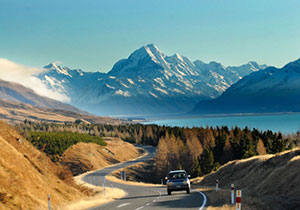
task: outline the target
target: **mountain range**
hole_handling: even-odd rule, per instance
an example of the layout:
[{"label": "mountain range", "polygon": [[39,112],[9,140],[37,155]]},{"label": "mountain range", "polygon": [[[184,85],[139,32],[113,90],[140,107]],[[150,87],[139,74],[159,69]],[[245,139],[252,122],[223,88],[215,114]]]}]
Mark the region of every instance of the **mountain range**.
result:
[{"label": "mountain range", "polygon": [[241,113],[263,113],[286,112],[300,112],[300,59],[289,63],[281,68],[269,67],[263,70],[256,72],[254,72],[240,80],[229,88],[218,98],[211,100],[202,101],[197,104],[191,114],[208,114]]},{"label": "mountain range", "polygon": [[92,72],[85,72],[79,69],[72,69],[51,63],[43,68],[46,70],[37,76],[49,89],[56,91],[67,96],[70,100],[70,104],[98,115],[142,115],[165,114],[175,114],[189,112],[200,101],[216,98],[222,94],[228,88],[242,78],[250,73],[259,71],[267,67],[266,65],[260,65],[255,62],[250,62],[241,66],[232,66],[226,67],[219,63],[213,61],[209,63],[205,63],[199,60],[193,62],[188,58],[175,53],[173,56],[167,56],[160,51],[155,45],[151,44],[134,51],[128,58],[118,61],[108,73]]}]

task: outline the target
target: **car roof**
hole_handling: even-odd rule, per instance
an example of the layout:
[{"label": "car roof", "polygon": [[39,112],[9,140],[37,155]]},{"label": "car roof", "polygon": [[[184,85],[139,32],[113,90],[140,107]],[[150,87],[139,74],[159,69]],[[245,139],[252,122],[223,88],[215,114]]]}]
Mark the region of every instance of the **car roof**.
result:
[{"label": "car roof", "polygon": [[184,170],[173,170],[175,171],[170,171],[169,174],[172,173],[183,173],[181,172],[186,173],[186,171]]}]

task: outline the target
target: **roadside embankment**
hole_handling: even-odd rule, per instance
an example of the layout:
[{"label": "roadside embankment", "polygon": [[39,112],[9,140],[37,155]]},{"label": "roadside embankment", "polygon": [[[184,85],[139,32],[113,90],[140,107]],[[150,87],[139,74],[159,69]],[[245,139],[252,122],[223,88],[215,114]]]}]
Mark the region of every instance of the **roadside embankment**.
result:
[{"label": "roadside embankment", "polygon": [[[214,188],[217,179],[219,180],[220,192],[217,193],[213,190],[207,191],[210,203],[210,205],[215,207],[215,209],[227,209],[230,199],[230,187],[232,183],[235,185],[235,189],[239,189],[242,190],[243,209],[257,209],[261,210],[264,209],[268,210],[295,209],[299,208],[300,204],[300,187],[299,183],[300,179],[300,148],[295,149],[274,155],[268,155],[258,156],[242,160],[231,161],[223,166],[217,171],[206,176],[202,179],[196,179],[192,182],[199,187],[207,187]],[[219,197],[221,198],[217,200],[215,205],[212,205],[214,201],[213,200]]]},{"label": "roadside embankment", "polygon": [[102,146],[92,143],[79,143],[72,146],[65,151],[61,159],[60,163],[65,166],[69,168],[74,176],[84,173],[88,171],[91,171],[103,168],[110,165],[118,163],[135,158],[140,155],[140,151],[135,146],[129,143],[123,141],[119,138],[104,138],[104,139],[108,146]]},{"label": "roadside embankment", "polygon": [[75,184],[70,174],[64,174],[65,171],[60,167],[55,164],[43,153],[34,148],[27,140],[11,127],[0,121],[0,204],[0,210],[11,209],[38,210],[40,209],[48,209],[48,201],[47,199],[48,193],[51,197],[52,209],[58,209],[58,205],[75,200],[76,200],[90,196],[94,193],[82,186],[79,186]]}]

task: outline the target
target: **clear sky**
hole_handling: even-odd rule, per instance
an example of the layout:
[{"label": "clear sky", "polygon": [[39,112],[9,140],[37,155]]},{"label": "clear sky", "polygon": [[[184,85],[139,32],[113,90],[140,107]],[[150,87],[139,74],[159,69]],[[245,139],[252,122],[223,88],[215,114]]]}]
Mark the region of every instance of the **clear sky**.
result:
[{"label": "clear sky", "polygon": [[56,61],[72,68],[81,68],[86,71],[99,71],[106,72],[110,70],[115,62],[126,57],[136,49],[146,44],[153,43],[167,55],[178,53],[194,60],[199,59],[206,62],[213,60],[220,62],[225,65],[240,65],[251,60],[279,67],[300,57],[300,0],[294,0],[140,0],[0,0],[0,58],[6,58],[17,63],[40,68],[50,62]]}]

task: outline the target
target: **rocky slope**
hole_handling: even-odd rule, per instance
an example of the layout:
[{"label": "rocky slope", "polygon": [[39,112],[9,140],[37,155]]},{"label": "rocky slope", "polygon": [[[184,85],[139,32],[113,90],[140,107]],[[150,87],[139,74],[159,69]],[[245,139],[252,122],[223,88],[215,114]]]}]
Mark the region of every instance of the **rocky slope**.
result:
[{"label": "rocky slope", "polygon": [[199,102],[195,107],[192,113],[195,114],[207,114],[230,113],[257,113],[280,112],[300,112],[300,59],[296,60],[296,61],[289,63],[280,69],[273,67],[269,67],[264,70],[252,73],[240,80],[225,91],[221,96],[216,99]]}]

